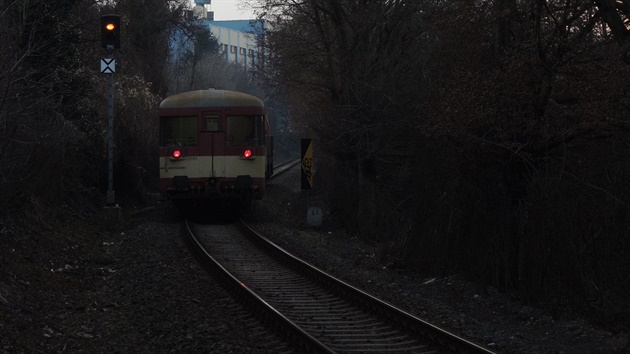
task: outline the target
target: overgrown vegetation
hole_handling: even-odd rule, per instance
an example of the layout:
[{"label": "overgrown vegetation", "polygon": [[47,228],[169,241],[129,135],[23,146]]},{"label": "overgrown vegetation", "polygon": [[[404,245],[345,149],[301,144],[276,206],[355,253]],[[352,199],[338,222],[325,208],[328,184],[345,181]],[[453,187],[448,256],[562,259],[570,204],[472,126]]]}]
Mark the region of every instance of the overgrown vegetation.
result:
[{"label": "overgrown vegetation", "polygon": [[[194,89],[213,87],[251,91],[257,88],[249,82],[247,75],[218,56],[215,40],[200,22],[193,21],[186,15],[191,3],[185,0],[155,0],[140,2],[65,0],[52,3],[43,1],[20,1],[0,2],[0,25],[7,29],[0,36],[0,161],[0,215],[6,210],[19,208],[33,196],[55,201],[75,192],[92,198],[97,205],[103,205],[103,193],[107,188],[107,76],[99,72],[99,60],[108,54],[101,48],[99,26],[101,15],[114,13],[121,16],[121,47],[115,51],[116,71],[114,78],[115,154],[114,189],[120,200],[139,197],[146,186],[157,186],[157,136],[156,119],[159,102],[167,95]],[[183,50],[178,52],[172,43],[180,43]]]},{"label": "overgrown vegetation", "polygon": [[630,187],[630,56],[628,3],[610,0],[586,1],[530,1],[502,0],[491,2],[462,0],[429,2],[406,0],[335,0],[290,2],[265,0],[262,7],[272,29],[268,36],[273,68],[269,77],[287,95],[302,134],[316,136],[319,151],[318,171],[335,217],[361,236],[384,244],[397,261],[431,272],[461,272],[473,278],[558,310],[568,307],[608,320],[617,320],[627,326],[630,315]]},{"label": "overgrown vegetation", "polygon": [[[454,0],[427,3],[410,0],[259,1],[268,23],[269,82],[265,90],[251,83],[246,75],[215,56],[216,42],[199,26],[185,20],[186,0],[161,0],[137,2],[66,0],[54,1],[0,1],[0,99],[0,215],[38,198],[54,200],[76,193],[91,196],[100,206],[106,186],[106,76],[98,73],[98,62],[105,54],[99,43],[98,25],[101,14],[121,14],[123,33],[121,48],[116,51],[115,98],[116,196],[135,196],[157,176],[155,117],[159,101],[168,94],[210,87],[247,91],[263,98],[269,108],[276,134],[298,128],[302,135],[317,138],[318,184],[326,193],[335,218],[366,240],[382,243],[389,259],[433,273],[457,271],[528,300],[559,309],[573,308],[613,323],[630,324],[630,183],[630,50],[629,11],[626,1],[602,0],[582,2],[499,0],[494,2]],[[174,52],[174,42],[191,41]]]},{"label": "overgrown vegetation", "polygon": [[175,28],[183,26],[183,16],[187,1],[154,1],[141,7],[131,2],[119,5],[109,2],[71,0],[55,2],[33,1],[1,2],[0,23],[6,30],[1,35],[0,76],[0,197],[3,207],[17,208],[32,194],[39,198],[60,199],[69,192],[91,193],[101,203],[98,190],[102,191],[107,182],[106,162],[107,76],[98,72],[99,62],[106,54],[100,45],[99,21],[102,14],[115,13],[121,15],[123,32],[121,48],[115,52],[117,71],[115,75],[115,118],[116,171],[115,188],[123,195],[137,189],[142,181],[144,167],[154,156],[155,129],[153,124],[157,105],[167,86],[165,72],[169,51],[168,44]]}]

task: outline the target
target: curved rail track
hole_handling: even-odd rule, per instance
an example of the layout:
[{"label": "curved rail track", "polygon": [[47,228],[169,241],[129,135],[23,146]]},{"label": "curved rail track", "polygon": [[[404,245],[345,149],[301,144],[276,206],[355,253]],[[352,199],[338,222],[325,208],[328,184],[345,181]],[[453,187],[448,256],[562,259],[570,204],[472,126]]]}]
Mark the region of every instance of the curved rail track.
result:
[{"label": "curved rail track", "polygon": [[243,223],[224,225],[197,225],[185,221],[185,234],[190,244],[203,263],[222,279],[226,287],[230,288],[259,318],[268,323],[301,352],[316,352],[441,353],[492,353],[486,349],[430,324],[345,283],[296,258],[254,231]]}]

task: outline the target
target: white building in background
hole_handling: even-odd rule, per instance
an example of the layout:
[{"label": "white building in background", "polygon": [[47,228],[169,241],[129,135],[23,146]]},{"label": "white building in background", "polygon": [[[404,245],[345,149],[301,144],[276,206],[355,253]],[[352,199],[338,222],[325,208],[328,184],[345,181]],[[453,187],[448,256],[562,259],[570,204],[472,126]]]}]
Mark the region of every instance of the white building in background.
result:
[{"label": "white building in background", "polygon": [[234,63],[255,75],[260,70],[264,69],[264,40],[265,26],[263,20],[238,20],[214,21],[214,12],[206,10],[206,5],[210,5],[211,0],[195,0],[196,5],[193,10],[193,16],[197,19],[202,20],[216,38],[219,44],[219,50],[225,57],[228,62]]},{"label": "white building in background", "polygon": [[212,11],[208,12],[205,7],[205,5],[209,5],[211,4],[211,0],[195,0],[195,6],[192,11],[192,14],[194,18],[199,19],[213,19],[213,13]]}]

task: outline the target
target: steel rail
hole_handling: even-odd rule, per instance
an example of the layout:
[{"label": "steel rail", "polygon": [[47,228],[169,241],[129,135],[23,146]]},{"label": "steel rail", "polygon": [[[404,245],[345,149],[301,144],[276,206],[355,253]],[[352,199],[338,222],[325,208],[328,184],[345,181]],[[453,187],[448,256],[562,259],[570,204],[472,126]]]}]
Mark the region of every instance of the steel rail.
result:
[{"label": "steel rail", "polygon": [[[244,236],[254,244],[245,247],[245,239],[232,243],[234,238],[242,239],[232,225],[228,234],[220,232],[215,236],[209,237],[212,226],[205,230],[202,241],[188,221],[184,225],[188,242],[201,262],[221,279],[226,287],[242,302],[266,322],[282,332],[286,338],[303,352],[368,351],[384,352],[388,351],[421,352],[492,353],[488,350],[406,312],[334,277],[292,255],[255,231],[241,219],[238,226]],[[275,260],[271,263],[265,261],[257,249],[261,249],[270,257]],[[298,164],[298,160],[278,165],[287,167],[281,173]],[[217,253],[220,261],[204,248],[211,247],[214,253],[221,249],[226,253]],[[239,279],[228,269],[231,265],[243,279]],[[322,289],[328,289],[324,292],[315,288],[315,284]],[[363,311],[352,310],[349,304]],[[375,320],[374,314],[385,321]],[[287,270],[279,268],[282,263]]]},{"label": "steel rail", "polygon": [[251,310],[259,314],[263,320],[271,324],[276,328],[281,328],[281,331],[291,343],[300,348],[301,352],[312,353],[332,353],[334,352],[282,314],[269,304],[240,280],[233,275],[210,254],[206,250],[190,225],[189,220],[184,220],[184,232],[185,238],[195,255],[204,267],[222,280],[224,285],[230,291]]},{"label": "steel rail", "polygon": [[274,166],[274,172],[272,176],[271,175],[271,179],[282,174],[286,172],[292,168],[296,165],[300,163],[300,159],[299,158],[295,158],[284,162],[276,166]]},{"label": "steel rail", "polygon": [[490,354],[494,352],[458,336],[402,310],[328,274],[291,254],[254,230],[241,219],[239,224],[250,239],[279,261],[301,274],[321,284],[337,294],[366,308],[377,312],[382,316],[416,333],[458,353],[481,353]]}]

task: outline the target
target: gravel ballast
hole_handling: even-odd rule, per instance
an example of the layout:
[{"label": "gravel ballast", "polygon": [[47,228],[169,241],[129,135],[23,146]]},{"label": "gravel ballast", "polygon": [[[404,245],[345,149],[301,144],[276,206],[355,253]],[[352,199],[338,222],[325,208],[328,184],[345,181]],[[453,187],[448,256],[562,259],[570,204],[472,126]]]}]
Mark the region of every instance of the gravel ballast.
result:
[{"label": "gravel ballast", "polygon": [[[83,352],[87,353],[126,352],[156,353],[161,352],[246,353],[265,352],[265,340],[236,301],[209,275],[200,267],[187,249],[180,236],[181,216],[175,208],[159,203],[141,209],[123,208],[123,224],[107,229],[102,221],[94,220],[93,215],[105,214],[102,210],[61,206],[53,213],[39,202],[34,201],[30,213],[19,217],[8,215],[0,217],[0,237],[4,244],[0,252],[0,353],[20,353]],[[270,182],[265,198],[257,202],[244,216],[248,223],[277,244],[321,269],[423,319],[497,352],[504,353],[605,353],[628,352],[628,331],[609,331],[576,317],[555,317],[537,308],[523,304],[493,289],[468,282],[456,276],[435,277],[404,268],[391,268],[386,258],[380,257],[379,245],[369,245],[329,224],[325,213],[322,226],[315,228],[306,226],[306,201],[300,187],[298,168]]]}]

